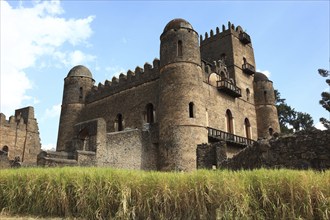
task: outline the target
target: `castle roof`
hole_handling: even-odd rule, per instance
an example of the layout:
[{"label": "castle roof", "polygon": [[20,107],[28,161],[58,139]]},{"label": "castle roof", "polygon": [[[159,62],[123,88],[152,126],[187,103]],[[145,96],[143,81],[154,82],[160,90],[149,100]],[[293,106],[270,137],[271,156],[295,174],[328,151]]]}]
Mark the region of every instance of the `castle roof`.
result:
[{"label": "castle roof", "polygon": [[68,77],[84,77],[93,78],[92,75],[92,74],[88,68],[82,65],[78,65],[74,67],[69,71],[69,72],[67,76]]},{"label": "castle roof", "polygon": [[176,19],[171,20],[165,27],[163,32],[166,32],[172,29],[177,29],[181,28],[192,29],[193,31],[193,28],[191,24],[185,20],[180,18],[176,18]]},{"label": "castle roof", "polygon": [[259,72],[256,72],[254,75],[254,82],[263,81],[269,81],[268,77],[264,74]]}]

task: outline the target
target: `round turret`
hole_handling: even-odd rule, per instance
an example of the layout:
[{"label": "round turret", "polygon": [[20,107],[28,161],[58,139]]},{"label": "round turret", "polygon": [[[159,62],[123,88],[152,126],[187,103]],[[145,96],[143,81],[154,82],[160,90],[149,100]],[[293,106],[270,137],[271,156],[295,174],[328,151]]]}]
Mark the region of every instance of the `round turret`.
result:
[{"label": "round turret", "polygon": [[91,73],[89,69],[86,67],[82,65],[78,65],[74,67],[69,71],[69,72],[67,76],[68,77],[85,77],[93,79],[91,78],[93,78]]},{"label": "round turret", "polygon": [[265,81],[270,81],[266,75],[262,73],[258,72],[257,71],[254,75],[254,82]]},{"label": "round turret", "polygon": [[199,47],[198,38],[198,34],[193,28],[190,23],[182,19],[174,19],[167,24],[160,38],[161,42],[160,49],[160,67],[176,62],[182,62],[182,61],[194,63],[198,65],[201,65],[200,51]]},{"label": "round turret", "polygon": [[80,65],[73,67],[69,72],[67,76],[64,80],[65,80],[63,96],[63,104],[74,103],[84,103],[86,94],[90,91],[95,82],[90,71],[87,67]]},{"label": "round turret", "polygon": [[277,110],[275,104],[275,97],[273,85],[272,81],[269,80],[267,76],[257,71],[254,75],[254,82],[255,102],[257,119],[258,135],[259,138],[266,138],[271,137],[274,132],[280,132]]},{"label": "round turret", "polygon": [[64,86],[62,103],[59,128],[57,146],[57,151],[70,151],[72,146],[71,145],[71,139],[73,136],[73,128],[76,123],[80,113],[83,108],[85,104],[85,98],[86,96],[92,88],[95,82],[89,69],[81,65],[79,65],[72,68],[69,72],[64,80]]},{"label": "round turret", "polygon": [[196,152],[197,144],[207,143],[206,112],[203,92],[203,77],[202,72],[199,46],[197,33],[188,22],[182,19],[174,19],[167,24],[161,36],[160,55],[160,70],[159,113],[159,139],[160,144],[159,149],[162,160],[160,166],[160,170],[191,170],[196,169]]},{"label": "round turret", "polygon": [[180,18],[176,18],[178,19],[174,19],[169,22],[165,27],[163,33],[164,33],[172,29],[177,30],[183,28],[184,28],[188,29],[193,30],[193,28],[191,24],[185,20]]}]

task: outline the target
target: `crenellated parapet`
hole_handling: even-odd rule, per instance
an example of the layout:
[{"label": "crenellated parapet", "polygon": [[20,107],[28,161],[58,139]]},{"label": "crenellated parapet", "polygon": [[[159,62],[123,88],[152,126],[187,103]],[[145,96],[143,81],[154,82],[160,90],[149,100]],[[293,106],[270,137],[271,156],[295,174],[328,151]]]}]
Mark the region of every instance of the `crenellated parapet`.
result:
[{"label": "crenellated parapet", "polygon": [[6,116],[2,113],[0,113],[0,118],[1,126],[4,127],[9,127],[15,129],[22,130],[26,130],[27,126],[27,123],[25,123],[24,118],[19,115],[14,116],[10,116],[8,120],[6,120]]},{"label": "crenellated parapet", "polygon": [[144,68],[136,67],[134,71],[128,70],[126,74],[120,73],[119,78],[113,77],[111,81],[105,80],[104,84],[100,83],[92,88],[91,92],[87,95],[86,100],[87,103],[92,102],[117,93],[137,86],[154,80],[159,78],[159,69],[160,63],[159,59],[154,59],[153,64],[145,63]]},{"label": "crenellated parapet", "polygon": [[[241,26],[237,26],[235,29],[235,25],[230,22],[228,22],[228,26],[222,25],[221,31],[219,27],[216,27],[216,30],[214,31],[211,29],[209,33],[207,31],[204,35],[204,38],[201,34],[200,37],[200,45],[203,45],[208,43],[219,39],[230,34],[232,34],[237,37],[237,38],[242,39],[242,37],[245,33],[245,37],[246,35],[249,37],[243,30]],[[247,42],[250,43],[252,42]],[[246,42],[245,40],[244,42]]]}]

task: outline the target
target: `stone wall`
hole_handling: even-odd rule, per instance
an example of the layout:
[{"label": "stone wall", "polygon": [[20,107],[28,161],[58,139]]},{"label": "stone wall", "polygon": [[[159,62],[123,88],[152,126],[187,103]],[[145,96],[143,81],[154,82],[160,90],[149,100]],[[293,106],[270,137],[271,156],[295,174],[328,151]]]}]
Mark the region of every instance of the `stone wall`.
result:
[{"label": "stone wall", "polygon": [[107,144],[106,148],[102,154],[97,150],[97,160],[98,166],[108,166],[116,168],[131,169],[154,170],[158,169],[156,166],[157,162],[156,158],[157,156],[157,145],[151,143],[151,139],[149,131],[142,131],[138,129],[131,129],[123,131],[108,133],[107,136]]},{"label": "stone wall", "polygon": [[37,121],[34,117],[34,111],[33,107],[28,107],[24,108],[15,110],[15,116],[11,116],[7,121],[5,114],[0,113],[0,150],[8,149],[7,155],[9,160],[13,160],[17,157],[19,157],[21,162],[26,165],[32,165],[36,164],[37,160],[37,156],[41,150],[41,145],[40,141],[38,125]]},{"label": "stone wall", "polygon": [[215,143],[209,144],[202,144],[197,146],[196,157],[197,155],[197,169],[212,169],[219,166],[219,165],[223,160],[227,159],[226,153],[227,145],[226,147],[226,142],[222,141],[220,141]]},{"label": "stone wall", "polygon": [[279,168],[302,169],[308,169],[310,168],[319,170],[324,169],[330,169],[330,130],[322,131],[315,129],[305,131],[301,131],[294,134],[275,137],[269,140],[264,139],[257,142],[252,146],[246,148],[232,158],[224,161],[220,164],[220,168],[225,168],[237,170],[238,169],[254,169],[263,167],[270,168]]}]

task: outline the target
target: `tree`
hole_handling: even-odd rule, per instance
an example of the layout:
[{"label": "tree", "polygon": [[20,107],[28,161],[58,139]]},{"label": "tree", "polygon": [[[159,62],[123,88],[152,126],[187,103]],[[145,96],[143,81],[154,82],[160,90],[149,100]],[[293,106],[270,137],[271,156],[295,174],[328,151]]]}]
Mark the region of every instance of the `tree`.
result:
[{"label": "tree", "polygon": [[[323,108],[330,112],[330,93],[328,92],[322,92],[321,95],[322,99],[319,102]],[[321,117],[323,118],[320,118],[320,122],[324,125],[325,128],[330,129],[330,121],[325,118]],[[319,74],[323,77],[329,77],[330,75],[329,71],[324,69],[318,69]],[[325,80],[327,81],[326,82],[329,86],[330,89],[330,78]],[[330,120],[330,115],[329,118]]]},{"label": "tree", "polygon": [[275,90],[275,99],[276,103],[275,104],[277,108],[279,120],[280,128],[282,133],[293,133],[294,131],[305,130],[313,127],[313,120],[311,116],[307,113],[299,112],[295,111],[295,109],[288,105],[285,101],[285,99],[281,98],[279,93],[278,90]]}]

